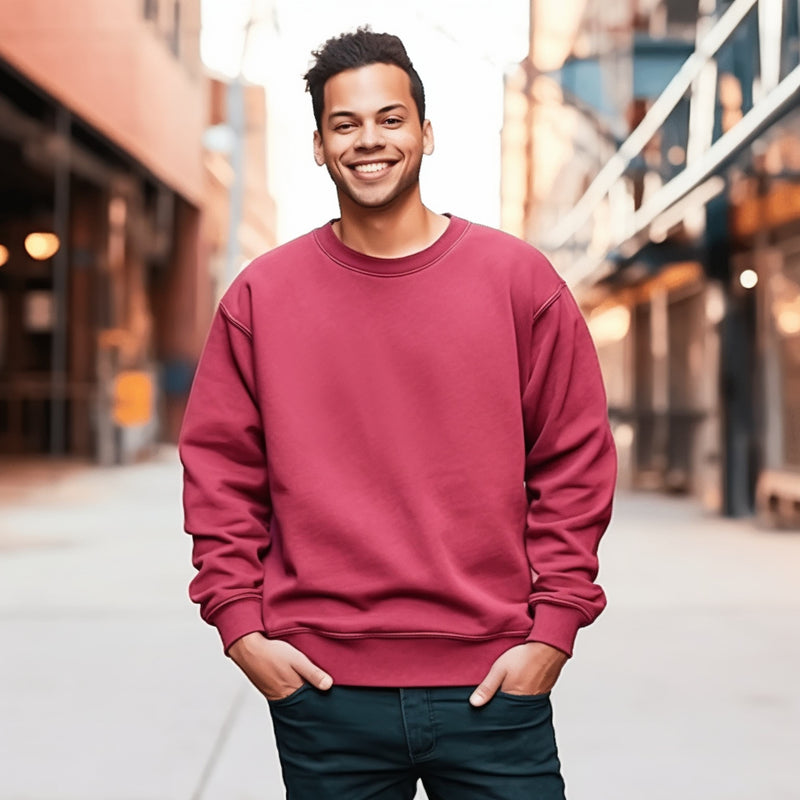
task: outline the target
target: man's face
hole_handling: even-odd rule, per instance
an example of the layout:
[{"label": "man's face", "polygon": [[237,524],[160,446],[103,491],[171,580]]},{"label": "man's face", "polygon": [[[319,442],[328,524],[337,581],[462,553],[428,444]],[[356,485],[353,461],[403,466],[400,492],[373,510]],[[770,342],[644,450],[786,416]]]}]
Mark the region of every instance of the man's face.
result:
[{"label": "man's face", "polygon": [[379,63],[340,72],[325,83],[321,132],[314,133],[314,155],[318,165],[325,165],[337,188],[340,204],[351,203],[357,207],[375,209],[387,207],[417,191],[422,155],[433,153],[433,135],[429,120],[421,123],[411,92],[409,77],[405,71],[395,65]]}]

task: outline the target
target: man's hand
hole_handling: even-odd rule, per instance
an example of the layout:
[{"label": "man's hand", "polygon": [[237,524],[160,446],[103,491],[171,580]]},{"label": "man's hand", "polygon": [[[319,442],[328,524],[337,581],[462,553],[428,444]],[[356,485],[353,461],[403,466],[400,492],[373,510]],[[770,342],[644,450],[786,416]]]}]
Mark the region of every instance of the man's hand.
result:
[{"label": "man's hand", "polygon": [[305,681],[322,690],[328,690],[333,682],[331,676],[315,665],[300,651],[288,643],[280,640],[270,640],[261,633],[255,632],[246,635],[235,641],[228,651],[229,655],[258,690],[269,700],[278,700],[289,695],[301,686]]},{"label": "man's hand", "polygon": [[470,703],[474,706],[481,706],[490,700],[498,689],[511,694],[530,695],[546,693],[552,689],[568,657],[565,653],[549,645],[538,642],[529,642],[513,647],[501,654],[495,661],[486,676],[470,697]]}]

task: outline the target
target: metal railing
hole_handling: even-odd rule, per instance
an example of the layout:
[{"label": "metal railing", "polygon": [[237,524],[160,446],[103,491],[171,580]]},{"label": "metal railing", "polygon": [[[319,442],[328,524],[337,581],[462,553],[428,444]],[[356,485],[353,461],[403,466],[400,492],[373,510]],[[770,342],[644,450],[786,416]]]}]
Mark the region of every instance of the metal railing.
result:
[{"label": "metal railing", "polygon": [[[762,133],[769,123],[786,110],[800,97],[800,65],[780,79],[782,53],[787,37],[783,29],[783,0],[735,0],[720,18],[702,17],[698,22],[698,42],[695,49],[618,150],[600,170],[579,200],[541,243],[541,248],[553,255],[568,283],[577,285],[611,270],[606,261],[615,250],[631,256],[643,244],[651,225],[666,213],[679,220],[684,209],[676,204],[683,200],[695,205],[702,205],[724,190],[724,183],[716,174],[742,147]],[[612,232],[606,235],[604,248],[587,247],[590,238],[582,240],[580,234],[621,182],[625,181],[627,172],[688,92],[690,99],[690,120],[686,151],[686,166],[649,197]],[[756,6],[758,15],[759,55],[758,96],[749,110],[728,130],[712,142],[716,94],[716,55]],[[586,252],[579,260],[573,258],[577,249]]]}]

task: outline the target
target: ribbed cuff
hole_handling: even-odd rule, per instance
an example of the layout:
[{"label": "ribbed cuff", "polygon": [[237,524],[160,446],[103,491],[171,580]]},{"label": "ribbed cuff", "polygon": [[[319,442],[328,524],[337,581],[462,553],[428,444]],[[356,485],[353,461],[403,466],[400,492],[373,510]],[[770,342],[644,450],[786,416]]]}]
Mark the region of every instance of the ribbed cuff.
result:
[{"label": "ribbed cuff", "polygon": [[218,629],[226,655],[230,647],[236,640],[249,633],[256,632],[266,632],[262,617],[262,601],[258,598],[248,597],[240,600],[233,601],[224,605],[211,616],[208,621]]},{"label": "ribbed cuff", "polygon": [[530,642],[534,641],[546,643],[562,651],[571,657],[573,652],[574,642],[579,628],[586,624],[586,619],[582,613],[574,608],[541,602],[533,606],[533,625],[531,631],[525,639]]}]

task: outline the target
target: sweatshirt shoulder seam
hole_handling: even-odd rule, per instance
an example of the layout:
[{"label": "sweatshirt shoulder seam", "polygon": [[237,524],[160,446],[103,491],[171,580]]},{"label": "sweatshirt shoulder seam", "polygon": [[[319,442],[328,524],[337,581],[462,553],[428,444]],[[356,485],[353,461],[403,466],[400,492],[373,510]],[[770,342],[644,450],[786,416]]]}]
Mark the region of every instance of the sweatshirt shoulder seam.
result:
[{"label": "sweatshirt shoulder seam", "polygon": [[534,313],[532,322],[535,322],[560,296],[566,286],[566,282],[562,281],[553,293],[546,299],[535,313]]},{"label": "sweatshirt shoulder seam", "polygon": [[236,327],[249,338],[252,339],[253,335],[252,331],[243,323],[236,319],[233,315],[221,301],[219,305],[221,312],[230,323]]}]

